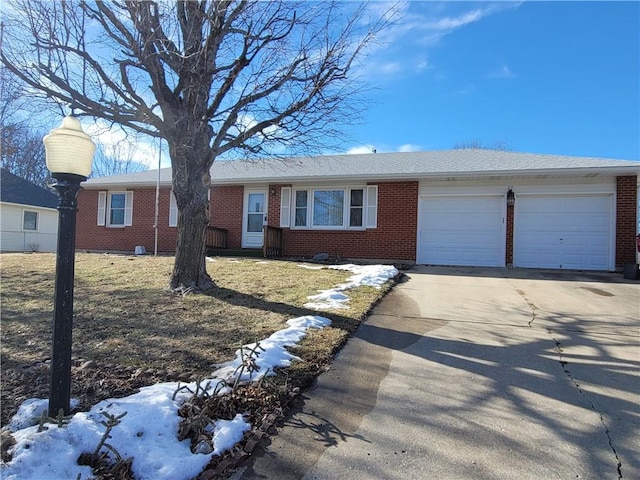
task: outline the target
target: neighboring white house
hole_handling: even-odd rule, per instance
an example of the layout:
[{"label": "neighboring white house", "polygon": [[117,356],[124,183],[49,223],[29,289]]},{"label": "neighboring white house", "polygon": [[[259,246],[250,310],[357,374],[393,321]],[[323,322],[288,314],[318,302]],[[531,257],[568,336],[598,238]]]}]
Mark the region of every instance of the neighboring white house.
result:
[{"label": "neighboring white house", "polygon": [[34,251],[47,252],[55,252],[57,248],[58,214],[56,207],[58,201],[56,195],[19,177],[14,175],[3,168],[0,172],[0,252],[30,252]]}]

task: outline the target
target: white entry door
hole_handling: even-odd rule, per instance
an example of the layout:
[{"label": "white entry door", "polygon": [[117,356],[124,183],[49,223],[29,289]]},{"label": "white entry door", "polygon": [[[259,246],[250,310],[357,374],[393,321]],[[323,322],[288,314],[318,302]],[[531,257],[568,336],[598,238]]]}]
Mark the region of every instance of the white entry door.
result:
[{"label": "white entry door", "polygon": [[267,194],[267,190],[245,190],[242,247],[245,248],[261,248],[263,245],[263,226],[265,223],[265,217],[267,210],[266,202]]}]

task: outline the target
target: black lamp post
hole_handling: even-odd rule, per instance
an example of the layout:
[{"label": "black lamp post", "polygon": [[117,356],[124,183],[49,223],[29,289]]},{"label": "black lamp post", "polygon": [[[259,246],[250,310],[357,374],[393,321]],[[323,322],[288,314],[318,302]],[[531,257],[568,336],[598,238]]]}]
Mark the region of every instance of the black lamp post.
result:
[{"label": "black lamp post", "polygon": [[57,191],[59,198],[58,208],[59,214],[53,325],[53,342],[51,364],[51,381],[48,414],[53,417],[57,416],[61,410],[67,416],[70,410],[72,336],[74,281],[75,247],[77,196],[81,188],[80,183],[86,180],[91,171],[95,145],[83,131],[79,121],[74,116],[68,116],[63,119],[61,127],[53,130],[43,138],[46,152],[46,164],[56,182],[53,186]]}]

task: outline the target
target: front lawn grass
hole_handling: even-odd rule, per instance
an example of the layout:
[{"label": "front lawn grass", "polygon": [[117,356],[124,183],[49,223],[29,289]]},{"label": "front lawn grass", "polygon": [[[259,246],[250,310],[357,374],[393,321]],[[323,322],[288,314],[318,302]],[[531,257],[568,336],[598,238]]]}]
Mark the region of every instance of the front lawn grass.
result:
[{"label": "front lawn grass", "polygon": [[[241,345],[259,340],[286,326],[287,319],[305,315],[322,315],[332,319],[332,326],[322,331],[311,331],[296,352],[303,359],[286,371],[287,381],[304,388],[331,360],[336,351],[357,327],[369,309],[389,288],[360,287],[355,291],[350,309],[321,312],[306,309],[307,296],[345,281],[351,272],[326,269],[314,270],[300,268],[296,262],[254,259],[219,258],[207,263],[207,269],[219,288],[210,295],[181,295],[170,293],[167,288],[174,257],[132,256],[77,253],[76,260],[73,342],[74,372],[72,376],[73,396],[85,397],[85,403],[127,392],[127,377],[135,377],[128,387],[135,388],[164,379],[207,377],[213,370],[213,365],[230,360]],[[46,383],[42,378],[33,381],[26,373],[45,365],[51,354],[51,331],[55,269],[55,254],[1,254],[1,313],[2,425],[14,414],[19,402],[31,396],[47,398]],[[78,368],[90,361],[96,362],[101,372],[90,377]],[[110,390],[108,375],[124,371],[127,375],[119,374],[119,388]],[[83,385],[84,380],[95,382],[91,386]]]}]

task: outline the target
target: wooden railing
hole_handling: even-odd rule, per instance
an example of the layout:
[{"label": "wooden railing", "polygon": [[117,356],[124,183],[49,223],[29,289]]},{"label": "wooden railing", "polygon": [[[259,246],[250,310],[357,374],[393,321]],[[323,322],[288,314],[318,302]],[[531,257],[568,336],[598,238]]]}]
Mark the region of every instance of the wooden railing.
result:
[{"label": "wooden railing", "polygon": [[264,227],[264,231],[263,254],[265,258],[272,257],[281,257],[283,253],[283,230],[280,228],[266,225]]},{"label": "wooden railing", "polygon": [[212,248],[228,248],[228,230],[222,228],[211,226],[207,227],[205,244],[207,249]]}]

